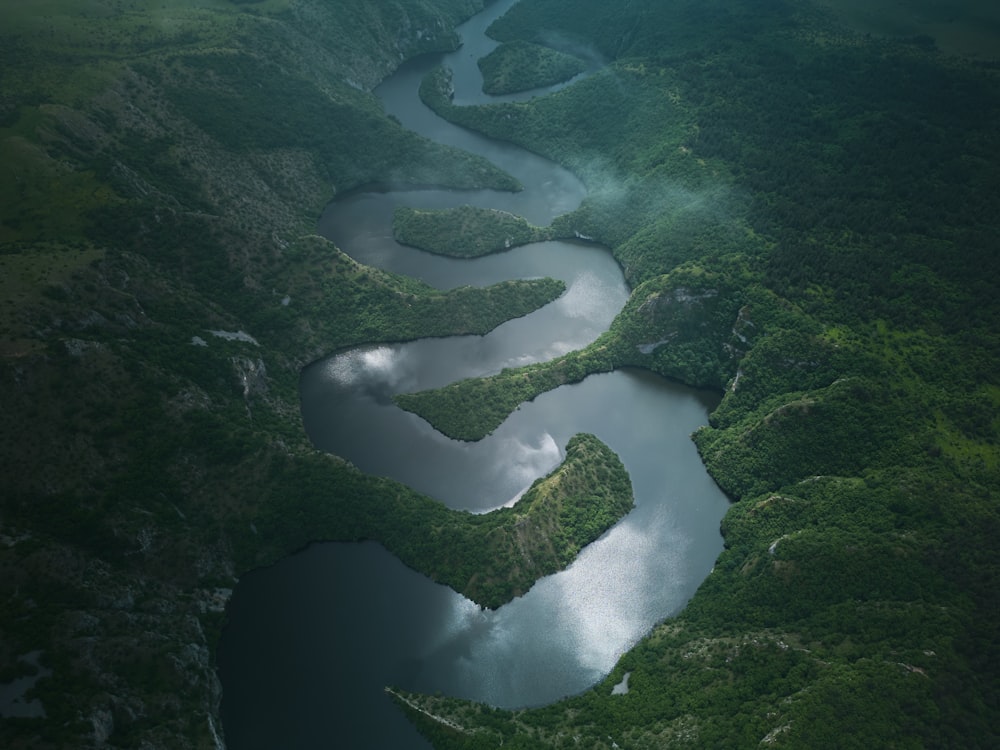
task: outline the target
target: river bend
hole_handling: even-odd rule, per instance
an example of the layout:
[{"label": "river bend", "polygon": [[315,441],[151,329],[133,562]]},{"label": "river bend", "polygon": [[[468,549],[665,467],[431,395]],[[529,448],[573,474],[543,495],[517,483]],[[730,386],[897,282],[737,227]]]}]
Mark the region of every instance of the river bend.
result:
[{"label": "river bend", "polygon": [[[487,439],[473,444],[446,439],[419,418],[393,406],[391,396],[550,358],[588,344],[605,330],[629,295],[618,265],[603,247],[549,241],[474,260],[447,259],[400,246],[392,240],[391,219],[395,205],[429,208],[469,204],[506,209],[542,226],[578,205],[586,192],[574,175],[542,158],[445,123],[420,103],[416,92],[423,75],[442,57],[409,62],[376,90],[388,113],[422,135],[484,155],[521,180],[523,193],[423,191],[355,195],[331,205],[320,220],[320,231],[358,261],[416,277],[440,288],[538,276],[562,278],[568,286],[562,298],[530,315],[504,324],[488,335],[430,339],[399,345],[363,346],[314,363],[301,374],[301,400],[306,431],[317,446],[347,458],[364,471],[397,479],[453,507],[482,512],[515,501],[522,491],[561,462],[568,439],[577,432],[593,432],[620,456],[632,479],[637,508],[560,573],[541,580],[524,596],[494,611],[483,611],[469,600],[407,568],[377,544],[322,544],[242,578],[229,606],[229,623],[219,647],[223,719],[228,748],[429,748],[383,692],[383,686],[443,693],[508,707],[543,704],[590,687],[609,671],[620,656],[659,621],[677,612],[707,575],[723,546],[718,527],[728,502],[706,472],[688,435],[704,422],[716,398],[635,370],[601,374],[542,395],[519,409]],[[457,104],[485,101],[475,61],[495,46],[481,32],[516,1],[501,0],[459,28],[464,45],[442,59],[454,72]]]}]

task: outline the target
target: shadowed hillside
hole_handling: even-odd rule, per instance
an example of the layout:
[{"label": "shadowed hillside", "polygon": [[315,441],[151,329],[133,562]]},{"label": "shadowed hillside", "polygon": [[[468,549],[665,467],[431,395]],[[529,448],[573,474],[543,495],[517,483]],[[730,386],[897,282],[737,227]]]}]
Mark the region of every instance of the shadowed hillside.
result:
[{"label": "shadowed hillside", "polygon": [[[693,437],[711,474],[735,501],[722,526],[727,548],[688,607],[644,638],[594,689],[548,707],[506,712],[438,696],[394,695],[435,747],[994,747],[998,742],[998,511],[1000,418],[999,260],[1000,79],[983,52],[991,15],[972,3],[905,2],[911,14],[874,28],[884,5],[743,0],[522,0],[490,33],[535,66],[534,81],[575,50],[608,66],[549,97],[474,109],[451,107],[445,71],[426,80],[422,95],[443,116],[550,157],[576,171],[589,190],[585,203],[546,232],[593,238],[611,248],[634,291],[625,309],[594,345],[542,364],[399,399],[449,433],[475,440],[536,394],[608,369],[632,365],[725,394],[710,423]],[[483,5],[476,0],[190,2],[186,0],[2,3],[0,7],[0,579],[0,683],[24,687],[0,712],[3,747],[222,747],[213,651],[236,577],[320,539],[377,539],[412,567],[494,606],[527,589],[539,574],[559,567],[629,508],[628,481],[612,453],[586,436],[574,439],[565,465],[536,485],[530,506],[473,518],[311,449],[300,427],[297,384],[302,365],[350,344],[483,332],[558,297],[563,285],[547,279],[446,292],[360,265],[314,234],[316,216],[331,198],[365,186],[519,187],[491,164],[420,139],[383,114],[370,89],[404,59],[456,45],[451,28]],[[448,226],[481,223],[483,252],[535,236],[514,217],[459,213],[399,218],[414,243],[449,252]],[[516,556],[526,548],[543,563],[532,569]]]}]

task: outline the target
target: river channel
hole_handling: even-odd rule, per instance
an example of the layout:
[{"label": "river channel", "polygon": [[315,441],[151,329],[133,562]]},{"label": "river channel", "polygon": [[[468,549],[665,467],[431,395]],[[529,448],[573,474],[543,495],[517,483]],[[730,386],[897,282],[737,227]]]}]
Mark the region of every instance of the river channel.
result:
[{"label": "river channel", "polygon": [[[495,611],[485,611],[465,598],[407,568],[377,544],[318,544],[271,567],[244,575],[233,596],[218,658],[224,693],[221,711],[229,750],[264,748],[429,748],[382,691],[385,685],[468,698],[504,707],[539,705],[585,690],[606,675],[619,657],[658,622],[679,610],[709,572],[722,547],[718,524],[729,503],[704,470],[690,437],[717,399],[637,370],[595,375],[524,404],[488,438],[475,444],[448,440],[420,419],[393,406],[390,396],[549,358],[586,345],[606,329],[629,296],[622,273],[606,248],[550,241],[471,261],[449,259],[398,246],[390,234],[394,206],[441,207],[468,204],[503,208],[542,226],[578,205],[586,191],[573,174],[516,147],[492,141],[443,122],[419,102],[416,91],[425,72],[442,61],[441,56],[409,62],[376,90],[388,113],[422,135],[486,156],[526,185],[522,193],[426,191],[355,195],[331,205],[320,220],[320,231],[361,262],[419,278],[440,288],[543,275],[564,279],[568,290],[559,300],[526,317],[506,323],[488,335],[423,340],[401,345],[360,347],[314,363],[301,373],[301,402],[306,430],[316,446],[347,458],[364,471],[397,479],[455,508],[483,512],[515,501],[533,480],[557,466],[573,433],[593,432],[620,456],[632,479],[637,508],[586,550],[567,570],[539,581],[528,593]],[[453,70],[458,104],[486,102],[475,62],[495,45],[482,31],[517,0],[501,0],[459,28],[464,45],[442,59]]]}]

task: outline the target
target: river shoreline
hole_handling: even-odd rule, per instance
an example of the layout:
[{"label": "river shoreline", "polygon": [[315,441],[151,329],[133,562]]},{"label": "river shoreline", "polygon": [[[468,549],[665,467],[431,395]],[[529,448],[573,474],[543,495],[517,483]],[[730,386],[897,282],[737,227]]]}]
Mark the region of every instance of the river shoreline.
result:
[{"label": "river shoreline", "polygon": [[[637,509],[582,552],[566,571],[539,580],[526,595],[490,612],[406,569],[380,546],[320,545],[245,578],[234,596],[231,621],[219,654],[226,688],[227,736],[246,737],[270,730],[287,739],[290,726],[312,721],[317,739],[330,717],[287,708],[289,718],[273,717],[273,730],[235,728],[233,716],[260,718],[261,707],[280,700],[260,686],[294,682],[313,692],[333,677],[320,671],[290,672],[285,665],[311,659],[344,665],[339,679],[357,687],[339,712],[341,730],[360,737],[375,724],[395,722],[386,714],[384,685],[459,696],[505,707],[537,706],[586,689],[607,675],[618,658],[662,619],[677,612],[708,572],[722,546],[718,523],[729,502],[704,470],[688,435],[706,421],[710,404],[699,393],[646,372],[626,370],[592,376],[526,403],[489,438],[472,444],[449,440],[391,403],[391,394],[550,358],[585,346],[606,331],[630,295],[620,267],[607,249],[592,243],[546,242],[472,260],[450,259],[395,245],[385,222],[394,204],[456,205],[471,197],[462,191],[358,193],[336,200],[324,213],[320,230],[359,262],[421,278],[439,288],[537,274],[563,276],[568,288],[562,298],[535,313],[506,323],[487,336],[421,340],[403,345],[353,348],[317,361],[304,370],[300,385],[306,431],[318,447],[343,457],[366,472],[394,478],[453,507],[478,513],[511,504],[534,480],[558,464],[571,434],[593,431],[623,459],[634,484]],[[507,144],[498,144],[437,120],[409,91],[400,93],[393,78],[378,87],[388,112],[428,137],[455,134],[449,145],[487,144],[483,153],[526,184],[523,193],[475,192],[484,205],[521,216],[526,206],[546,224],[583,200],[582,184],[562,168]],[[266,630],[276,649],[252,676],[238,654],[262,653],[256,641]],[[310,641],[301,634],[316,607],[324,613],[318,622],[335,641]],[[399,611],[420,637],[390,648]],[[392,747],[426,747],[413,730],[398,728]],[[384,624],[372,619],[386,597],[398,603]],[[411,85],[420,83],[411,61],[402,74]],[[340,562],[331,566],[309,561],[329,558]],[[474,46],[465,44],[460,54],[469,59]],[[568,185],[569,199],[552,188]],[[290,589],[309,593],[287,600]],[[523,157],[528,168],[510,166]],[[605,405],[620,405],[613,416]]]}]

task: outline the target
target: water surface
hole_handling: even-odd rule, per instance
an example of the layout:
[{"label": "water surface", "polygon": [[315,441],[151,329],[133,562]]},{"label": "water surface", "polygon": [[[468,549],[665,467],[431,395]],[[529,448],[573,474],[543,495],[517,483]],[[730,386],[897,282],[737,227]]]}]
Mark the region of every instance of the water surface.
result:
[{"label": "water surface", "polygon": [[[445,439],[422,420],[391,405],[391,394],[439,386],[457,379],[550,358],[585,345],[603,332],[628,298],[621,272],[606,249],[574,243],[541,243],[473,261],[442,258],[397,245],[390,236],[394,206],[443,207],[465,203],[503,208],[541,225],[578,205],[584,193],[577,178],[544,159],[466,132],[436,118],[415,97],[420,78],[438,60],[424,59],[408,64],[377,90],[388,111],[419,133],[483,154],[519,178],[527,189],[521,193],[427,191],[356,195],[330,206],[320,221],[321,231],[359,261],[423,279],[440,288],[544,275],[565,279],[569,290],[561,299],[530,315],[504,324],[489,335],[424,340],[402,345],[361,347],[314,363],[301,374],[301,401],[306,429],[316,446],[345,457],[367,472],[395,478],[452,506],[480,513],[515,501],[530,483],[559,464],[570,436],[591,431],[618,453],[632,478],[637,508],[560,573],[541,580],[524,596],[492,612],[406,568],[377,544],[323,544],[243,577],[230,604],[228,625],[219,650],[225,732],[229,748],[428,748],[384,694],[386,685],[469,698],[504,707],[538,705],[587,689],[609,671],[619,657],[659,621],[679,610],[708,573],[722,546],[718,525],[728,503],[705,471],[688,435],[704,422],[716,398],[636,370],[602,374],[543,395],[520,408],[487,439],[473,444]],[[514,2],[501,0],[461,29],[466,44],[444,61],[454,67],[458,101],[477,101],[478,72],[467,67],[493,46],[475,34]]]}]

